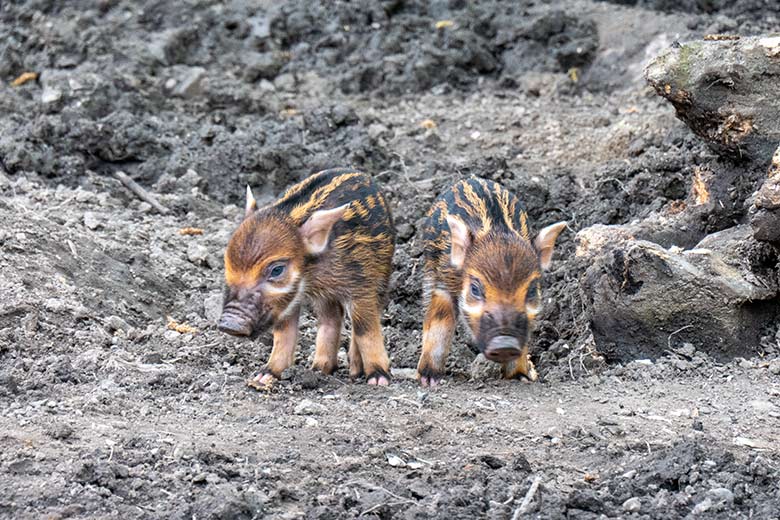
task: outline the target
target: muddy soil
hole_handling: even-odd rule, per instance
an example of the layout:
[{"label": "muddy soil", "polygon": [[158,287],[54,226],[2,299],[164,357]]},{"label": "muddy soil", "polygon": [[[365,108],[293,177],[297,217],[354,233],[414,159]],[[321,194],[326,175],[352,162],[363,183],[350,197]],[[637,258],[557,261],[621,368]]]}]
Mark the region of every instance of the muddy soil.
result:
[{"label": "muddy soil", "polygon": [[[594,224],[620,224],[673,208],[689,195],[694,169],[716,157],[641,79],[645,62],[673,42],[715,33],[759,34],[776,26],[780,11],[775,2],[661,1],[462,2],[458,1],[257,2],[46,1],[0,2],[0,507],[1,518],[523,518],[686,518],[777,518],[780,514],[780,336],[775,319],[741,357],[714,358],[692,330],[680,330],[652,350],[661,356],[606,351],[593,342],[578,282],[587,262],[574,256],[574,232]],[[334,166],[361,167],[381,182],[394,212],[399,235],[390,300],[383,322],[396,380],[386,389],[350,381],[344,364],[332,378],[310,372],[314,336],[313,319],[305,313],[297,363],[269,393],[259,393],[244,386],[271,352],[269,334],[254,342],[220,335],[213,324],[221,309],[222,251],[241,214],[243,187],[249,182],[262,203],[313,171]],[[457,336],[443,387],[423,392],[411,376],[421,340],[420,243],[416,232],[430,203],[444,187],[471,174],[500,181],[523,198],[536,229],[559,220],[569,221],[545,280],[545,309],[535,334],[533,357],[542,379],[533,385],[498,380],[494,366],[477,362],[464,334]],[[126,171],[171,211],[162,217],[115,180],[114,171]],[[750,186],[736,187],[734,211],[705,230],[711,232],[745,221]],[[23,72],[38,72],[37,79],[10,86]],[[180,234],[185,227],[201,228],[203,235]],[[170,319],[191,329],[170,330]]]}]

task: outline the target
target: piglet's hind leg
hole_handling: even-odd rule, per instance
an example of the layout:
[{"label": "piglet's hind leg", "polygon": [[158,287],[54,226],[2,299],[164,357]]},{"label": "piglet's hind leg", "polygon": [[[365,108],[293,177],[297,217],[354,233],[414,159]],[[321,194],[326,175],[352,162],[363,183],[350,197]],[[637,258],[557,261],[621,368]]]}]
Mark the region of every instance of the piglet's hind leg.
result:
[{"label": "piglet's hind leg", "polygon": [[389,358],[385,349],[380,320],[380,314],[376,308],[372,306],[356,302],[352,309],[353,336],[352,341],[359,352],[365,374],[369,385],[387,386],[391,379]]},{"label": "piglet's hind leg", "polygon": [[326,302],[328,303],[317,304],[315,308],[318,319],[318,326],[316,340],[315,354],[312,368],[330,376],[337,367],[337,359],[338,349],[344,314],[343,308],[339,302]]}]

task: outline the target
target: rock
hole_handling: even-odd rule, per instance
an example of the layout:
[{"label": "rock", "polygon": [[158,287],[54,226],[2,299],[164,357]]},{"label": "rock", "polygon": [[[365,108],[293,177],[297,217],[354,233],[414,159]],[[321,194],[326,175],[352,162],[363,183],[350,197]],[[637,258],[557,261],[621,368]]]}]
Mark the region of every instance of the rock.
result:
[{"label": "rock", "polygon": [[102,355],[102,350],[95,348],[84,351],[77,356],[76,357],[73,362],[73,366],[79,369],[87,371],[96,369]]},{"label": "rock", "polygon": [[768,368],[770,373],[774,375],[780,375],[780,359],[774,359],[769,363],[769,367]]},{"label": "rock", "polygon": [[53,104],[61,100],[63,96],[62,90],[53,87],[47,86],[43,88],[40,99],[43,104]]},{"label": "rock", "polygon": [[45,431],[45,433],[54,439],[60,440],[64,440],[69,438],[73,435],[74,431],[72,427],[67,424],[61,423],[52,423]]},{"label": "rock", "polygon": [[88,228],[92,230],[97,229],[101,225],[99,221],[92,211],[85,212],[83,217],[84,225]]},{"label": "rock", "polygon": [[171,92],[173,96],[185,98],[191,98],[197,96],[202,93],[202,88],[201,83],[205,76],[206,70],[201,67],[191,67],[184,71]]},{"label": "rock", "polygon": [[476,380],[497,379],[501,378],[501,364],[487,360],[482,354],[478,354],[471,364],[470,369],[470,374],[471,378]]},{"label": "rock", "polygon": [[125,320],[118,316],[113,315],[108,317],[105,321],[105,326],[108,331],[112,332],[120,330],[125,332],[129,331],[131,327]]},{"label": "rock", "polygon": [[318,403],[316,403],[308,399],[304,399],[298,403],[294,409],[294,414],[299,415],[318,415],[322,414],[327,411],[326,407]]},{"label": "rock", "polygon": [[212,324],[216,324],[221,316],[223,304],[223,295],[219,292],[213,292],[204,299],[204,314],[206,319]]},{"label": "rock", "polygon": [[780,170],[780,147],[773,157],[770,169],[770,176],[762,185],[755,196],[753,205],[750,210],[750,221],[754,237],[758,240],[774,243],[780,243],[780,173],[773,173],[774,168]]},{"label": "rock", "polygon": [[294,90],[296,83],[295,78],[292,74],[286,73],[280,75],[275,78],[273,82],[274,86],[277,90],[284,91],[289,91]]},{"label": "rock", "polygon": [[633,497],[626,500],[622,505],[624,511],[629,512],[639,512],[641,509],[641,500],[637,497]]},{"label": "rock", "polygon": [[645,240],[631,240],[605,246],[600,253],[592,252],[591,264],[582,279],[581,287],[595,340],[600,350],[622,360],[661,356],[669,342],[693,342],[716,358],[750,354],[745,345],[758,345],[762,327],[779,311],[777,301],[772,301],[778,293],[777,281],[752,272],[746,257],[754,244],[749,226],[739,226],[708,236],[689,251],[670,250]]},{"label": "rock", "polygon": [[164,339],[168,341],[176,341],[181,337],[181,333],[178,332],[174,330],[166,330],[163,334]]},{"label": "rock", "polygon": [[705,498],[704,500],[696,504],[696,505],[691,512],[692,515],[699,515],[704,513],[711,509],[712,505],[712,500],[709,498]]},{"label": "rock", "polygon": [[286,61],[283,55],[278,52],[268,52],[258,53],[250,53],[244,57],[245,67],[244,78],[250,82],[254,82],[260,79],[271,80],[276,77]]},{"label": "rock", "polygon": [[653,60],[645,69],[645,77],[658,93],[673,104],[679,117],[718,153],[737,159],[749,159],[761,164],[768,163],[780,139],[780,106],[775,102],[780,96],[780,37],[745,37],[737,39],[714,41],[694,41],[672,47]]},{"label": "rock", "polygon": [[194,243],[189,243],[187,250],[187,257],[189,261],[197,265],[205,265],[209,255],[208,249],[204,246],[200,244]]},{"label": "rock", "polygon": [[729,489],[720,487],[722,488],[714,488],[707,491],[707,498],[711,500],[714,508],[720,509],[726,506],[731,505],[734,501],[734,494]]}]

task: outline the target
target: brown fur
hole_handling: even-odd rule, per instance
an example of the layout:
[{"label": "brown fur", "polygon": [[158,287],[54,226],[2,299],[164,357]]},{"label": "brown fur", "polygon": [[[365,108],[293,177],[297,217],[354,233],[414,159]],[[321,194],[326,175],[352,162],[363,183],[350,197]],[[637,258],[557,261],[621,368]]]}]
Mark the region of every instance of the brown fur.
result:
[{"label": "brown fur", "polygon": [[[297,339],[297,323],[302,299],[310,300],[319,324],[313,367],[326,373],[335,371],[341,329],[346,313],[351,316],[353,333],[350,350],[350,372],[354,377],[366,372],[370,384],[389,381],[389,359],[385,350],[380,323],[381,314],[384,308],[394,249],[394,231],[390,214],[383,196],[367,175],[349,170],[328,170],[314,175],[292,187],[275,203],[254,212],[253,200],[247,202],[248,215],[231,238],[225,253],[225,275],[228,292],[222,319],[252,323],[253,331],[263,320],[274,323],[274,347],[265,371],[277,377],[292,363]],[[284,273],[277,278],[269,278],[269,272],[281,263],[285,266]]]},{"label": "brown fur", "polygon": [[[536,375],[528,355],[528,335],[540,305],[539,282],[542,271],[549,261],[555,239],[565,224],[561,223],[543,229],[534,243],[530,240],[527,216],[517,198],[498,184],[484,179],[472,178],[458,183],[441,195],[433,204],[423,229],[426,308],[423,329],[423,347],[417,372],[423,384],[434,384],[443,373],[458,315],[462,316],[481,350],[487,348],[491,339],[500,336],[517,338],[519,357],[502,363],[504,376],[511,378],[521,376],[534,380]],[[471,291],[472,284],[477,284],[479,296],[474,296]]]}]

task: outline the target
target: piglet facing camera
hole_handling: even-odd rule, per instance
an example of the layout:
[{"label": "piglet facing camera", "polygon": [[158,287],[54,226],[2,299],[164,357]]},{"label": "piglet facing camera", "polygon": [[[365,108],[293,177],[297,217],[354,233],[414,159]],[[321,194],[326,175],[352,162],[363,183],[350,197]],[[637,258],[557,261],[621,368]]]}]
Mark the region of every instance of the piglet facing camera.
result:
[{"label": "piglet facing camera", "polygon": [[260,373],[249,382],[250,386],[265,387],[292,365],[298,340],[298,323],[302,302],[310,301],[318,322],[313,368],[329,375],[337,368],[337,354],[344,317],[349,314],[353,323],[349,352],[350,376],[355,377],[365,376],[369,384],[386,385],[390,382],[389,359],[385,349],[380,320],[385,305],[394,249],[394,230],[391,215],[383,195],[368,175],[346,169],[332,169],[315,174],[289,189],[279,200],[258,210],[254,198],[248,188],[245,217],[230,239],[224,258],[226,284],[223,311],[217,327],[230,335],[254,337],[269,326],[273,327],[273,348],[269,361]]},{"label": "piglet facing camera", "polygon": [[524,378],[533,381],[538,377],[529,357],[531,326],[542,306],[541,279],[543,270],[549,267],[555,242],[566,223],[560,222],[544,228],[531,240],[527,215],[519,200],[499,184],[481,178],[471,178],[460,182],[439,196],[430,210],[423,228],[425,315],[423,325],[423,345],[418,367],[418,375],[422,386],[435,386],[443,375],[458,317],[467,325],[479,350],[488,359],[502,364],[504,378]]}]

